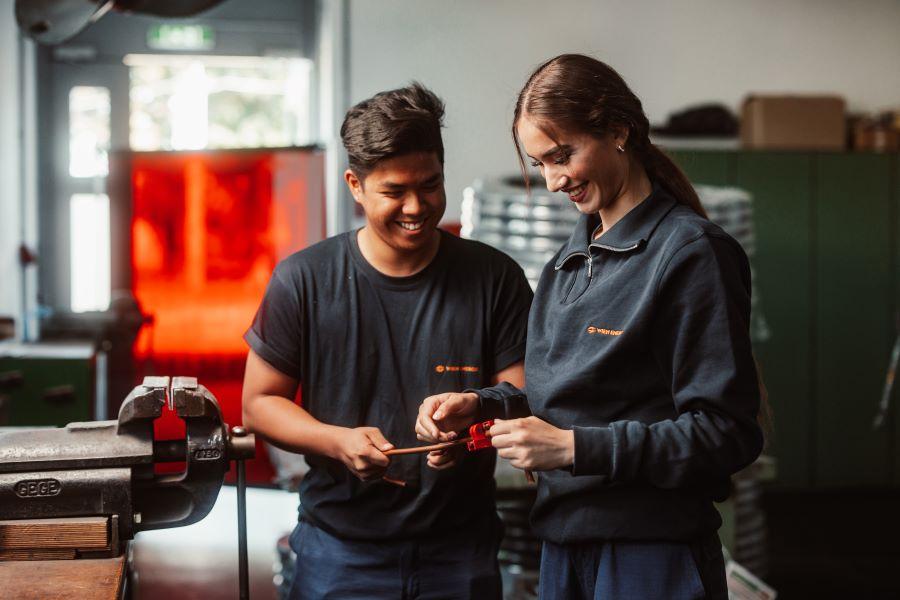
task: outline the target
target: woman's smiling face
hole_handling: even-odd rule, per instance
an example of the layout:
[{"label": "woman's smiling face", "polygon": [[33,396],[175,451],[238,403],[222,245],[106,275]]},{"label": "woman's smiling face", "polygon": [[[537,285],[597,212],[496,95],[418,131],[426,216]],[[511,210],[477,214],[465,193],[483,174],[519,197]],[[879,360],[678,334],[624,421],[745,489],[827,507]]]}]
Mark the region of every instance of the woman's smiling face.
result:
[{"label": "woman's smiling face", "polygon": [[613,205],[625,188],[628,169],[627,153],[618,151],[617,146],[623,145],[627,138],[623,133],[608,134],[600,138],[586,133],[578,133],[559,129],[549,133],[527,114],[523,114],[517,125],[518,137],[533,166],[538,167],[546,182],[547,188],[552,192],[562,191],[568,194],[580,212],[588,214],[596,213]]}]

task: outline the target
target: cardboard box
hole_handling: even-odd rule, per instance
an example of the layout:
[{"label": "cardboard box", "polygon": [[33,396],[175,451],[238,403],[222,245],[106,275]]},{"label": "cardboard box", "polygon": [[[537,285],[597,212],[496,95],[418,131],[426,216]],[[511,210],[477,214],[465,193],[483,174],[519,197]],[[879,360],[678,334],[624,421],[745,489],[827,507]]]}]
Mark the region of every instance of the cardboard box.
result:
[{"label": "cardboard box", "polygon": [[850,125],[853,145],[853,150],[857,151],[880,152],[895,152],[900,150],[900,110],[895,113],[889,111],[880,115],[876,118],[866,117],[855,118]]},{"label": "cardboard box", "polygon": [[827,150],[844,150],[846,141],[845,104],[842,98],[835,96],[773,96],[758,95],[747,97],[742,107],[741,138],[742,147],[756,149]]}]

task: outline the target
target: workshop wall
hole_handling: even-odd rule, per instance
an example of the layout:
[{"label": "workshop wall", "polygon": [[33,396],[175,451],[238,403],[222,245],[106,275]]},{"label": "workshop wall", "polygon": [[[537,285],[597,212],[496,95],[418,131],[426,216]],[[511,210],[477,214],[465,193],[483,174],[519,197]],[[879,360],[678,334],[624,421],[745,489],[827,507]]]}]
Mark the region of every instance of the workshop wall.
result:
[{"label": "workshop wall", "polygon": [[19,94],[18,90],[19,38],[13,10],[13,0],[0,0],[0,158],[0,245],[0,316],[20,314],[21,292],[17,250],[20,240],[21,204],[17,201],[20,196],[19,129]]},{"label": "workshop wall", "polygon": [[664,121],[668,113],[694,103],[717,100],[736,109],[744,94],[749,91],[833,92],[846,96],[849,111],[884,109],[897,101],[900,77],[895,61],[900,54],[900,4],[894,0],[871,0],[862,7],[838,0],[795,0],[791,2],[721,0],[626,2],[611,0],[561,0],[555,3],[538,0],[458,0],[454,2],[395,0],[350,0],[349,102],[354,103],[378,91],[401,86],[413,78],[422,81],[445,99],[448,109],[445,134],[448,202],[446,220],[458,220],[462,190],[477,177],[507,174],[517,169],[508,129],[515,95],[531,70],[544,59],[566,51],[589,53],[606,61],[620,71],[643,102],[652,123]]}]

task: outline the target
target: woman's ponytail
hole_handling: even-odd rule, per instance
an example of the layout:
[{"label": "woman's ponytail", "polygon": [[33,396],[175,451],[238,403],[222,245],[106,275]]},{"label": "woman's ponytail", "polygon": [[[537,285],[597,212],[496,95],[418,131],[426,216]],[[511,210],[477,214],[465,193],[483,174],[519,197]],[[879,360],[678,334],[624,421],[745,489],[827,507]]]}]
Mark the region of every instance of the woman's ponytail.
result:
[{"label": "woman's ponytail", "polygon": [[635,148],[637,154],[650,178],[658,183],[680,203],[686,205],[703,218],[708,218],[707,214],[701,203],[695,190],[681,169],[661,150],[647,139],[643,145]]}]

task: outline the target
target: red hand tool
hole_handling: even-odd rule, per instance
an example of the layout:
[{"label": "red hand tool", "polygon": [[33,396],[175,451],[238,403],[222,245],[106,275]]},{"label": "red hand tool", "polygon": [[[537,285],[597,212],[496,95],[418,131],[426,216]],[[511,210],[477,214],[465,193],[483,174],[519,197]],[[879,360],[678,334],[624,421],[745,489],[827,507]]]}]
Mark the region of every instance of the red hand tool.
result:
[{"label": "red hand tool", "polygon": [[[491,419],[471,425],[468,430],[469,436],[464,438],[447,442],[432,445],[409,448],[395,449],[384,452],[387,456],[406,454],[432,452],[430,451],[440,450],[459,445],[465,444],[469,453],[483,449],[492,447],[491,440],[490,429],[495,421]],[[525,474],[526,478],[529,483],[535,483],[535,479],[531,470],[525,470]],[[390,481],[393,483],[399,483],[395,481]]]}]

